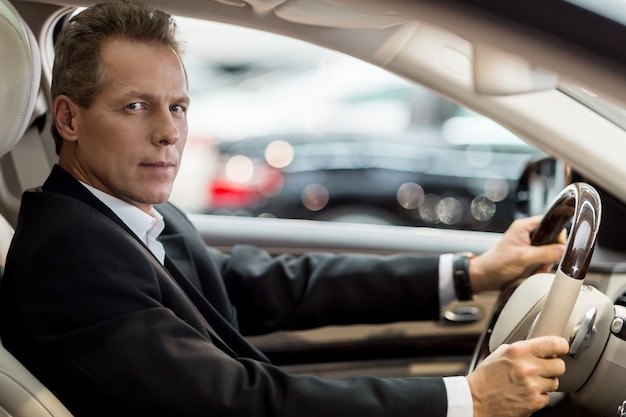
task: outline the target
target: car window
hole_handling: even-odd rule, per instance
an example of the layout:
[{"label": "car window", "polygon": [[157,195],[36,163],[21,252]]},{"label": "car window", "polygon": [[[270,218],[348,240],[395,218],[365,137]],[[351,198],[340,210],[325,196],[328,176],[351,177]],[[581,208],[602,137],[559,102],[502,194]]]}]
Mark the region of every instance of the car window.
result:
[{"label": "car window", "polygon": [[192,102],[189,113],[190,136],[172,198],[175,203],[190,212],[228,215],[344,221],[496,231],[503,231],[516,215],[516,184],[526,164],[538,151],[496,123],[372,65],[311,45],[269,34],[224,25],[178,18],[186,49],[185,62],[189,75]]}]

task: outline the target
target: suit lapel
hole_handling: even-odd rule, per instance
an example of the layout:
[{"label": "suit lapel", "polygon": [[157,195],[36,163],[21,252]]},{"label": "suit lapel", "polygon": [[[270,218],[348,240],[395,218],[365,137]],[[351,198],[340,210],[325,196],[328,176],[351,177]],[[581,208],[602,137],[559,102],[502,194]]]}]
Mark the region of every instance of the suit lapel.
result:
[{"label": "suit lapel", "polygon": [[161,235],[158,239],[163,245],[168,258],[182,274],[184,276],[192,282],[199,285],[199,279],[193,258],[184,238],[181,234],[170,234],[168,235]]},{"label": "suit lapel", "polygon": [[241,356],[254,358],[258,360],[269,362],[268,358],[255,348],[250,345],[207,300],[205,296],[198,290],[200,283],[194,261],[186,241],[182,234],[169,234],[160,236],[158,240],[163,244],[166,253],[165,262],[165,267],[193,304],[200,312],[201,316],[211,323],[207,325],[219,333],[219,342],[223,343],[226,352],[234,357]]},{"label": "suit lapel", "polygon": [[146,256],[154,261],[155,267],[161,269],[174,285],[178,286],[187,297],[193,307],[199,312],[198,317],[205,325],[215,344],[226,353],[234,357],[248,357],[263,361],[269,362],[266,356],[247,342],[215,309],[200,292],[193,282],[199,285],[199,278],[196,271],[195,264],[183,235],[176,233],[165,233],[158,239],[164,246],[166,254],[166,266],[162,265],[147,247],[113,211],[84,187],[73,176],[55,164],[50,175],[42,187],[43,191],[54,192],[72,197],[96,209],[128,232],[134,239],[140,251],[144,252]]},{"label": "suit lapel", "polygon": [[165,263],[165,267],[187,296],[203,318],[210,321],[212,333],[215,332],[219,333],[218,340],[224,344],[227,348],[226,352],[230,354],[234,357],[246,357],[270,363],[269,359],[260,351],[247,342],[245,338],[239,334],[207,300],[200,292],[184,275],[177,267],[166,252]]}]

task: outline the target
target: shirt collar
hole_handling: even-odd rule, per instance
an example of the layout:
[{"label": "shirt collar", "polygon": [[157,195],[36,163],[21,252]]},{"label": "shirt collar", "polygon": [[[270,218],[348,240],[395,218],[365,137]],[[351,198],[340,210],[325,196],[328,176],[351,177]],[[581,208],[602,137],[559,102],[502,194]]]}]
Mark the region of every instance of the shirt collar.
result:
[{"label": "shirt collar", "polygon": [[147,240],[149,236],[155,239],[161,233],[164,228],[164,223],[162,215],[152,207],[149,215],[137,207],[120,199],[113,196],[82,182],[81,182],[90,192],[114,212],[144,243],[148,243]]}]

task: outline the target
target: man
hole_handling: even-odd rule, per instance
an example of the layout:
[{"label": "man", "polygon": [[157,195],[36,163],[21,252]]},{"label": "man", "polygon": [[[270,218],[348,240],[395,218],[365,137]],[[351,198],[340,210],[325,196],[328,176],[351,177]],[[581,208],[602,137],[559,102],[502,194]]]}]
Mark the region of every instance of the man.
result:
[{"label": "man", "polygon": [[[563,245],[530,247],[529,236],[539,219],[516,221],[496,246],[485,254],[451,263],[450,257],[328,255],[316,253],[296,258],[287,256],[272,258],[255,247],[239,246],[227,255],[206,247],[187,218],[167,203],[187,136],[187,80],[170,16],[144,5],[123,2],[98,5],[79,14],[66,25],[57,40],[52,88],[55,138],[60,159],[41,189],[25,192],[0,294],[2,342],[78,416],[326,416],[524,416],[545,406],[566,366],[557,356],[568,353],[568,343],[559,337],[544,337],[501,347],[467,377],[386,379],[362,377],[331,381],[313,377],[289,375],[271,363],[241,336],[283,329],[302,329],[324,325],[437,319],[442,306],[456,295],[467,299],[473,291],[497,289],[532,264],[552,263],[562,255]],[[455,286],[450,278],[454,266],[460,274]]]}]

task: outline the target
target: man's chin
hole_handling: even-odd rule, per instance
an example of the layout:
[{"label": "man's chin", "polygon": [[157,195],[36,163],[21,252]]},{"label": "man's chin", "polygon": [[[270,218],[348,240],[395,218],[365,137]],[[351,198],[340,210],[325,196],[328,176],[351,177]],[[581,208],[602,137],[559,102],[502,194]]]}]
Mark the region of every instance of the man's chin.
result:
[{"label": "man's chin", "polygon": [[166,193],[166,194],[155,197],[151,199],[149,204],[154,205],[162,204],[163,203],[167,202],[169,198],[171,193]]},{"label": "man's chin", "polygon": [[163,193],[155,194],[153,195],[140,197],[133,201],[128,201],[132,204],[140,208],[145,211],[149,210],[152,206],[160,204],[167,202],[170,196],[171,192],[165,192]]}]

